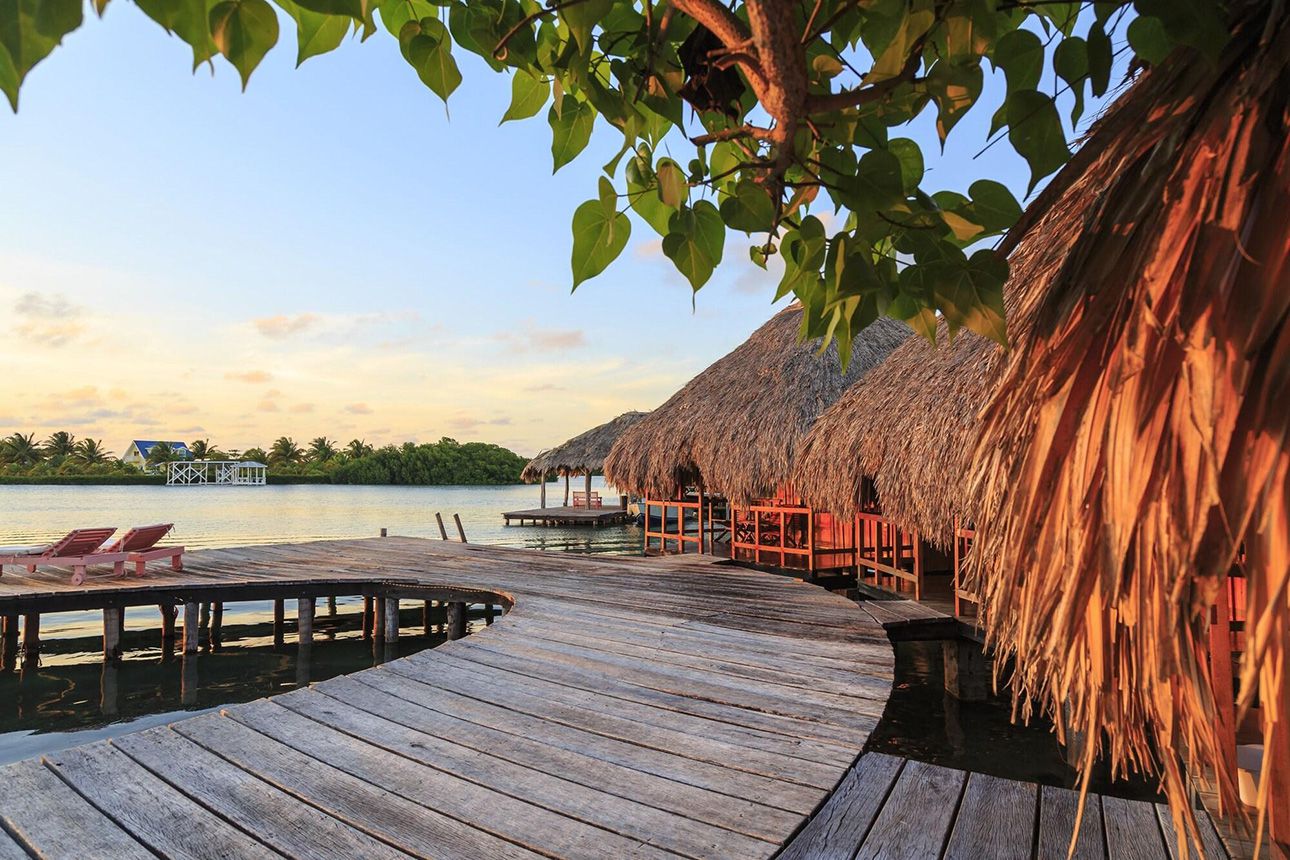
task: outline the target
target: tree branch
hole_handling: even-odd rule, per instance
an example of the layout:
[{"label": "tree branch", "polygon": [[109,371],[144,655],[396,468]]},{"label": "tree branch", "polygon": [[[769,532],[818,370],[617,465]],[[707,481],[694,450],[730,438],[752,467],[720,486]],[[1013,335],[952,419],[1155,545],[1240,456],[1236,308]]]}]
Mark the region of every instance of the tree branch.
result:
[{"label": "tree branch", "polygon": [[[727,49],[733,49],[747,42],[751,36],[747,26],[728,9],[715,0],[674,0],[672,6],[693,19],[715,35]],[[767,89],[767,81],[762,69],[751,57],[740,56],[738,64],[758,97],[761,101]]]},{"label": "tree branch", "polygon": [[806,99],[806,114],[833,112],[861,106],[884,98],[901,85],[908,83],[917,83],[920,79],[916,78],[916,74],[922,63],[922,51],[925,37],[920,37],[913,45],[902,70],[895,76],[868,86],[863,86],[830,94],[808,95]]}]

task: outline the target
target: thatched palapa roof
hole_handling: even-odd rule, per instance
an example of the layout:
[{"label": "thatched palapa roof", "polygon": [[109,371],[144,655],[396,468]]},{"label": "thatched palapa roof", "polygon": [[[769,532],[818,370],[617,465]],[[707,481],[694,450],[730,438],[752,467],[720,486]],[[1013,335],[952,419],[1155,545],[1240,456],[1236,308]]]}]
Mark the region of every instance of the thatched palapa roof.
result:
[{"label": "thatched palapa roof", "polygon": [[572,475],[586,474],[602,469],[606,458],[612,446],[622,433],[646,416],[646,412],[633,411],[622,414],[610,421],[589,430],[537,455],[526,465],[520,477],[526,482],[538,482],[547,474]]},{"label": "thatched palapa roof", "polygon": [[796,303],[776,314],[739,347],[707,368],[667,401],[621,437],[604,463],[607,480],[624,489],[661,498],[670,497],[679,487],[698,486],[744,504],[771,494],[790,478],[797,447],[815,419],[849,386],[880,362],[910,331],[904,324],[883,318],[865,330],[855,342],[849,367],[844,373],[834,344],[821,354],[817,343],[799,340],[802,310]]}]

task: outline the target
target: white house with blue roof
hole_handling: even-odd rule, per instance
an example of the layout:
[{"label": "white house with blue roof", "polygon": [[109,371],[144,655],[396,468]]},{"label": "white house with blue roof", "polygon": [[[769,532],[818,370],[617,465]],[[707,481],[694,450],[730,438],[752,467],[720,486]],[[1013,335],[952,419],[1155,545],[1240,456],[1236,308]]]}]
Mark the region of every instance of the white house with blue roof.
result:
[{"label": "white house with blue roof", "polygon": [[192,455],[185,442],[176,441],[157,441],[133,440],[121,458],[122,462],[135,466],[141,469],[146,468],[147,461],[149,454],[156,445],[169,445],[175,455],[180,458],[191,459]]}]

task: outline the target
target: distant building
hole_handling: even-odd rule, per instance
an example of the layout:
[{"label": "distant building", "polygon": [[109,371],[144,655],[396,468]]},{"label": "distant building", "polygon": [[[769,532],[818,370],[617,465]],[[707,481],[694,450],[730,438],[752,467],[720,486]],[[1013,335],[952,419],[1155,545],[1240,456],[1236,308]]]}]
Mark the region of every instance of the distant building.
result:
[{"label": "distant building", "polygon": [[146,468],[147,458],[154,447],[158,445],[168,445],[177,456],[184,459],[191,459],[192,455],[185,442],[133,440],[120,460],[125,463],[142,469]]}]

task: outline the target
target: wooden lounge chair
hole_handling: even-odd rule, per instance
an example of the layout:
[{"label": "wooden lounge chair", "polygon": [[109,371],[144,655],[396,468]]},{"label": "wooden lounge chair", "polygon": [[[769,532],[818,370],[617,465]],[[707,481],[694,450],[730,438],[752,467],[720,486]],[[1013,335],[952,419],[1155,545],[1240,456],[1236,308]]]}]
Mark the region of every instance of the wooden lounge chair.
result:
[{"label": "wooden lounge chair", "polygon": [[185,550],[184,546],[170,546],[160,547],[156,544],[173,529],[173,523],[130,528],[109,550],[127,554],[127,560],[135,564],[135,574],[140,577],[144,575],[146,562],[170,557],[172,570],[183,571],[182,555]]},{"label": "wooden lounge chair", "polygon": [[0,550],[0,574],[4,565],[20,565],[25,567],[29,573],[34,573],[39,565],[71,566],[73,570],[72,585],[82,585],[85,579],[87,564],[113,563],[115,575],[123,575],[127,553],[106,548],[104,544],[116,530],[115,528],[89,528],[72,530],[65,537],[46,547],[27,548],[22,550]]}]

